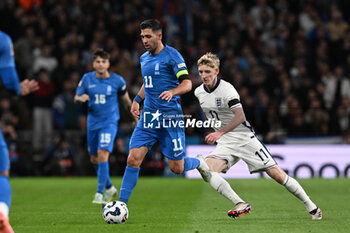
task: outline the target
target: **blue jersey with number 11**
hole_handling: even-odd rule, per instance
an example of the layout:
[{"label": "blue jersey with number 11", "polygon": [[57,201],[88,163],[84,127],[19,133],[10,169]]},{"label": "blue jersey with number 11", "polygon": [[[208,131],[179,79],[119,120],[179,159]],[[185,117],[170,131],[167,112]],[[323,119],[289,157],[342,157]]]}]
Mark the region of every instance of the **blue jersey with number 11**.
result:
[{"label": "blue jersey with number 11", "polygon": [[178,78],[182,75],[188,74],[187,68],[183,58],[177,50],[169,46],[166,46],[159,54],[152,55],[148,52],[145,53],[140,57],[141,69],[143,80],[145,95],[144,109],[153,110],[158,110],[163,113],[182,114],[179,96],[174,96],[169,103],[164,100],[160,100],[159,95],[163,92],[176,88],[179,84]]}]

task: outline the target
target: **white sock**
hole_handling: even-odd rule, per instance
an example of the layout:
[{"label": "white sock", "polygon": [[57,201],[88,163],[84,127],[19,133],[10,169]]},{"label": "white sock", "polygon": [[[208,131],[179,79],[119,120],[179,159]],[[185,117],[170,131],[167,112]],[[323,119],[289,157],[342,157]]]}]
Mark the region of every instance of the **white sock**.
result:
[{"label": "white sock", "polygon": [[283,184],[288,191],[290,192],[304,203],[306,207],[309,212],[317,208],[317,206],[311,201],[309,197],[304,190],[300,184],[293,178],[287,175],[286,176],[286,177],[283,183]]},{"label": "white sock", "polygon": [[231,201],[235,204],[239,203],[240,202],[244,202],[234,191],[226,180],[220,176],[217,172],[212,172],[212,176],[209,182],[212,187],[222,195]]},{"label": "white sock", "polygon": [[6,203],[2,202],[0,202],[0,212],[2,213],[7,217],[8,217],[9,211],[9,209]]}]

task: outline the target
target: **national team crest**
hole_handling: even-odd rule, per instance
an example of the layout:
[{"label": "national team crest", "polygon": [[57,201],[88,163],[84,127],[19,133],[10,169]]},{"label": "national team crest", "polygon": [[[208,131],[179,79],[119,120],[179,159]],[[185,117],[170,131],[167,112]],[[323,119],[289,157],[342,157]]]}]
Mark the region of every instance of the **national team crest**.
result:
[{"label": "national team crest", "polygon": [[215,100],[217,108],[218,107],[222,107],[222,97],[216,97]]},{"label": "national team crest", "polygon": [[156,63],[154,73],[155,71],[155,75],[159,75],[160,74],[159,69],[159,63]]}]

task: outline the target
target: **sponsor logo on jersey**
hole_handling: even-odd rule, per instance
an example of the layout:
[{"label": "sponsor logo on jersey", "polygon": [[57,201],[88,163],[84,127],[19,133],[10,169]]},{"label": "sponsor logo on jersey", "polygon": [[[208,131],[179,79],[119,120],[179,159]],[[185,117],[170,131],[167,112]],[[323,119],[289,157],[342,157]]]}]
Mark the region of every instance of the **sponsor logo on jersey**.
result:
[{"label": "sponsor logo on jersey", "polygon": [[216,97],[215,100],[217,108],[218,107],[222,107],[222,101],[223,103],[222,98],[223,97]]},{"label": "sponsor logo on jersey", "polygon": [[88,88],[93,88],[97,86],[94,84],[92,85],[88,85]]},{"label": "sponsor logo on jersey", "polygon": [[179,68],[179,69],[187,66],[186,65],[185,63],[181,63],[176,66]]}]

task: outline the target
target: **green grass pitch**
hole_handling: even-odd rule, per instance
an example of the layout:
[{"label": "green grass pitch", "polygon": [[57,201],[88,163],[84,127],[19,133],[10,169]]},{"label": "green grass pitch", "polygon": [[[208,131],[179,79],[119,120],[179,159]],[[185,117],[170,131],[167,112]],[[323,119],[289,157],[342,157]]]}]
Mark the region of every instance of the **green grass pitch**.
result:
[{"label": "green grass pitch", "polygon": [[[324,219],[320,221],[312,221],[303,204],[280,185],[269,179],[228,180],[239,195],[252,205],[252,211],[250,215],[245,215],[235,220],[230,218],[226,215],[227,211],[232,208],[232,204],[214,190],[208,184],[201,180],[191,180],[183,178],[155,178],[141,177],[132,195],[128,206],[129,210],[129,218],[126,224],[122,225],[106,224],[103,219],[101,206],[91,204],[96,186],[96,178],[90,177],[88,178],[12,178],[11,183],[13,191],[13,198],[10,216],[11,223],[16,233],[44,233],[67,232],[101,233],[105,232],[166,233],[222,233],[226,232],[277,233],[282,232],[301,233],[318,232],[330,233],[350,232],[350,179],[303,179],[299,180],[312,199],[323,209]],[[114,177],[113,182],[119,189],[121,182],[121,177]]]}]

